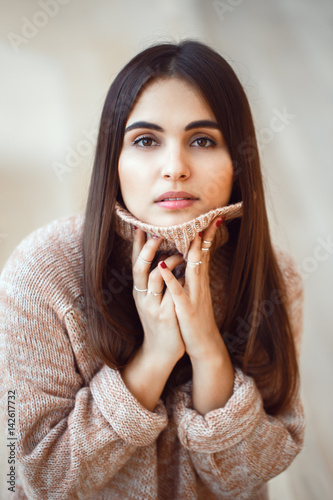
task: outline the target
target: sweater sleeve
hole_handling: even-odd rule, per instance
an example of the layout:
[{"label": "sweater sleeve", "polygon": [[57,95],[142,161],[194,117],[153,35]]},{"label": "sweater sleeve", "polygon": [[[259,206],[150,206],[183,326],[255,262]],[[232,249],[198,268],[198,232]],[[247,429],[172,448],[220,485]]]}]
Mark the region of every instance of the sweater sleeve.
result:
[{"label": "sweater sleeve", "polygon": [[[252,498],[264,483],[284,471],[302,449],[304,436],[304,413],[298,394],[289,410],[273,418],[264,411],[262,396],[253,379],[245,375],[240,369],[236,369],[233,394],[225,406],[207,413],[202,416],[192,408],[191,392],[190,387],[184,386],[174,394],[175,418],[179,438],[183,446],[189,450],[193,464],[202,480],[217,498],[243,499]],[[288,296],[289,311],[298,353],[302,325],[302,313],[303,291],[301,279],[290,261],[285,264],[284,275],[289,283]]]},{"label": "sweater sleeve", "polygon": [[66,325],[69,312],[62,314],[59,296],[50,300],[45,291],[52,292],[44,263],[25,258],[16,252],[16,258],[11,258],[0,278],[0,315],[2,319],[0,352],[1,374],[1,405],[3,416],[7,420],[7,391],[15,391],[16,414],[15,419],[16,451],[20,480],[29,499],[41,499],[91,498],[106,485],[132,456],[138,447],[147,446],[155,442],[160,432],[166,427],[168,422],[165,407],[160,401],[153,412],[146,411],[127,389],[118,371],[103,365],[92,377],[90,382],[85,382],[77,367]]}]

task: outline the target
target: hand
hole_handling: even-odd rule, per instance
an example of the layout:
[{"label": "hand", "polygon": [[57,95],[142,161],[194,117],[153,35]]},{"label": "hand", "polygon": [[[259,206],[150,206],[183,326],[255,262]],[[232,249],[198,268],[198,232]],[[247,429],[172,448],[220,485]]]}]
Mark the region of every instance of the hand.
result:
[{"label": "hand", "polygon": [[[178,360],[185,354],[185,346],[180,331],[171,294],[167,289],[163,293],[164,283],[158,268],[150,271],[150,265],[163,238],[146,240],[145,233],[138,229],[134,238],[132,258],[134,286],[133,295],[144,332],[143,344],[134,354],[122,371],[122,377],[127,387],[141,404],[150,411],[153,411],[160,397],[169,376]],[[174,255],[166,258],[170,271],[184,260],[179,255]]]},{"label": "hand", "polygon": [[212,410],[224,407],[233,392],[234,372],[229,354],[215,321],[209,283],[209,251],[202,250],[202,248],[209,248],[221,219],[217,217],[204,232],[202,236],[197,235],[190,247],[185,274],[185,282],[183,287],[175,278],[170,270],[161,263],[158,267],[170,293],[174,304],[179,326],[186,350],[191,360],[193,372],[193,379],[192,400],[193,408],[203,415]]},{"label": "hand", "polygon": [[[153,260],[157,250],[162,241],[162,238],[150,238],[147,242],[145,232],[137,228],[133,244],[132,260],[133,270],[133,279],[136,288],[143,291],[137,291],[134,287],[133,295],[144,332],[144,339],[142,348],[143,352],[153,357],[157,360],[170,361],[173,366],[183,355],[185,351],[185,346],[180,331],[173,301],[170,293],[167,288],[163,294],[164,282],[158,267],[150,272],[150,264]],[[183,261],[182,255],[178,254],[169,257],[165,260],[170,272]],[[175,279],[180,287],[183,285]]]},{"label": "hand", "polygon": [[[201,250],[204,248],[209,248],[210,244],[205,242],[212,242],[215,236],[221,218],[219,217],[212,221],[208,228],[203,232],[202,236],[197,235],[191,244],[187,260],[187,264],[185,274],[185,283],[183,287],[173,275],[170,269],[163,269],[160,262],[158,267],[173,300],[178,321],[182,337],[185,343],[187,354],[194,360],[209,356],[221,351],[224,343],[215,320],[209,284],[209,269],[210,251]],[[193,263],[201,261],[201,264],[193,264]],[[169,267],[167,261],[164,262]]]}]

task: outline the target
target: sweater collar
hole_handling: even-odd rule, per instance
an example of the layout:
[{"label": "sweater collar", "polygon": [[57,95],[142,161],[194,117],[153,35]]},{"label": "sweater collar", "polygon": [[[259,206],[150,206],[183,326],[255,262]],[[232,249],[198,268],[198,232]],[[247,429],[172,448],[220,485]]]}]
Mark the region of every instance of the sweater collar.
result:
[{"label": "sweater collar", "polygon": [[190,245],[197,233],[206,229],[215,217],[220,216],[225,218],[225,223],[221,224],[216,233],[214,241],[214,247],[216,248],[224,244],[228,239],[228,232],[226,223],[234,218],[241,217],[243,212],[242,202],[240,202],[211,210],[189,221],[176,225],[166,227],[151,225],[139,220],[119,203],[116,201],[115,210],[115,230],[122,238],[128,241],[133,241],[134,236],[135,226],[146,232],[148,238],[154,235],[164,238],[159,248],[161,251],[177,251],[183,254],[186,259]]}]

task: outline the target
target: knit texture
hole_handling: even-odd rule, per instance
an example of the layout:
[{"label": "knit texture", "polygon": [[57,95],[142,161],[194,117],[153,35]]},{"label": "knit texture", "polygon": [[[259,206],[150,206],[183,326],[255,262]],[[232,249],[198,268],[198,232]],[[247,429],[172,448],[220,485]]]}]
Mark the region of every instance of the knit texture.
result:
[{"label": "knit texture", "polygon": [[[34,232],[17,247],[8,261],[0,277],[0,342],[1,412],[6,426],[7,420],[7,390],[16,391],[16,450],[18,462],[15,493],[8,492],[5,484],[4,498],[37,500],[50,499],[138,500],[266,499],[266,483],[289,466],[302,447],[304,430],[304,417],[299,397],[294,400],[292,408],[276,417],[268,416],[263,409],[262,396],[253,379],[236,370],[233,394],[225,406],[202,415],[193,409],[191,380],[177,387],[150,412],[141,405],[126,387],[119,372],[108,367],[90,355],[91,350],[87,333],[86,307],[83,295],[82,216],[73,216],[53,223]],[[288,290],[290,314],[298,346],[302,327],[302,284],[294,263],[286,254],[279,252],[278,259]],[[217,325],[223,318],[226,292],[224,288],[227,264],[221,261],[217,252],[211,263],[211,290]]]},{"label": "knit texture", "polygon": [[225,221],[216,232],[215,239],[219,246],[225,243],[228,238],[226,223],[231,220],[242,215],[242,202],[211,210],[210,211],[182,224],[171,226],[157,226],[145,223],[141,221],[116,202],[115,216],[115,226],[116,232],[128,241],[132,241],[134,237],[135,226],[141,229],[147,233],[148,237],[155,235],[164,238],[159,248],[168,251],[176,249],[186,257],[188,252],[191,241],[195,238],[196,234],[206,229],[214,218],[219,216],[224,218]]}]

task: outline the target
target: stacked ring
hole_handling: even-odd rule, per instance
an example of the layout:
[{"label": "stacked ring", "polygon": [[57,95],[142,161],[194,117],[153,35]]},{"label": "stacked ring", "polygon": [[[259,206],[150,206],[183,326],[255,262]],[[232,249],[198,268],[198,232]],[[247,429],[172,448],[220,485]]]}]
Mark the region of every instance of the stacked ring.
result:
[{"label": "stacked ring", "polygon": [[145,289],[140,289],[135,286],[137,285],[134,285],[134,289],[139,292],[148,292],[149,294],[153,294],[155,296],[162,295],[163,293],[163,291],[159,293],[152,292],[152,291],[147,288]]},{"label": "stacked ring", "polygon": [[209,247],[206,248],[202,247],[201,250],[204,251],[209,251],[210,249],[210,247],[212,243],[211,241],[203,240],[203,243],[209,244]]},{"label": "stacked ring", "polygon": [[[135,285],[134,284],[134,289],[138,292],[147,292],[155,296],[162,295],[163,293],[163,291],[159,293],[152,292],[149,288],[144,289],[140,289]],[[147,264],[151,265],[153,261],[148,261],[144,260],[139,254],[138,259]]]}]

